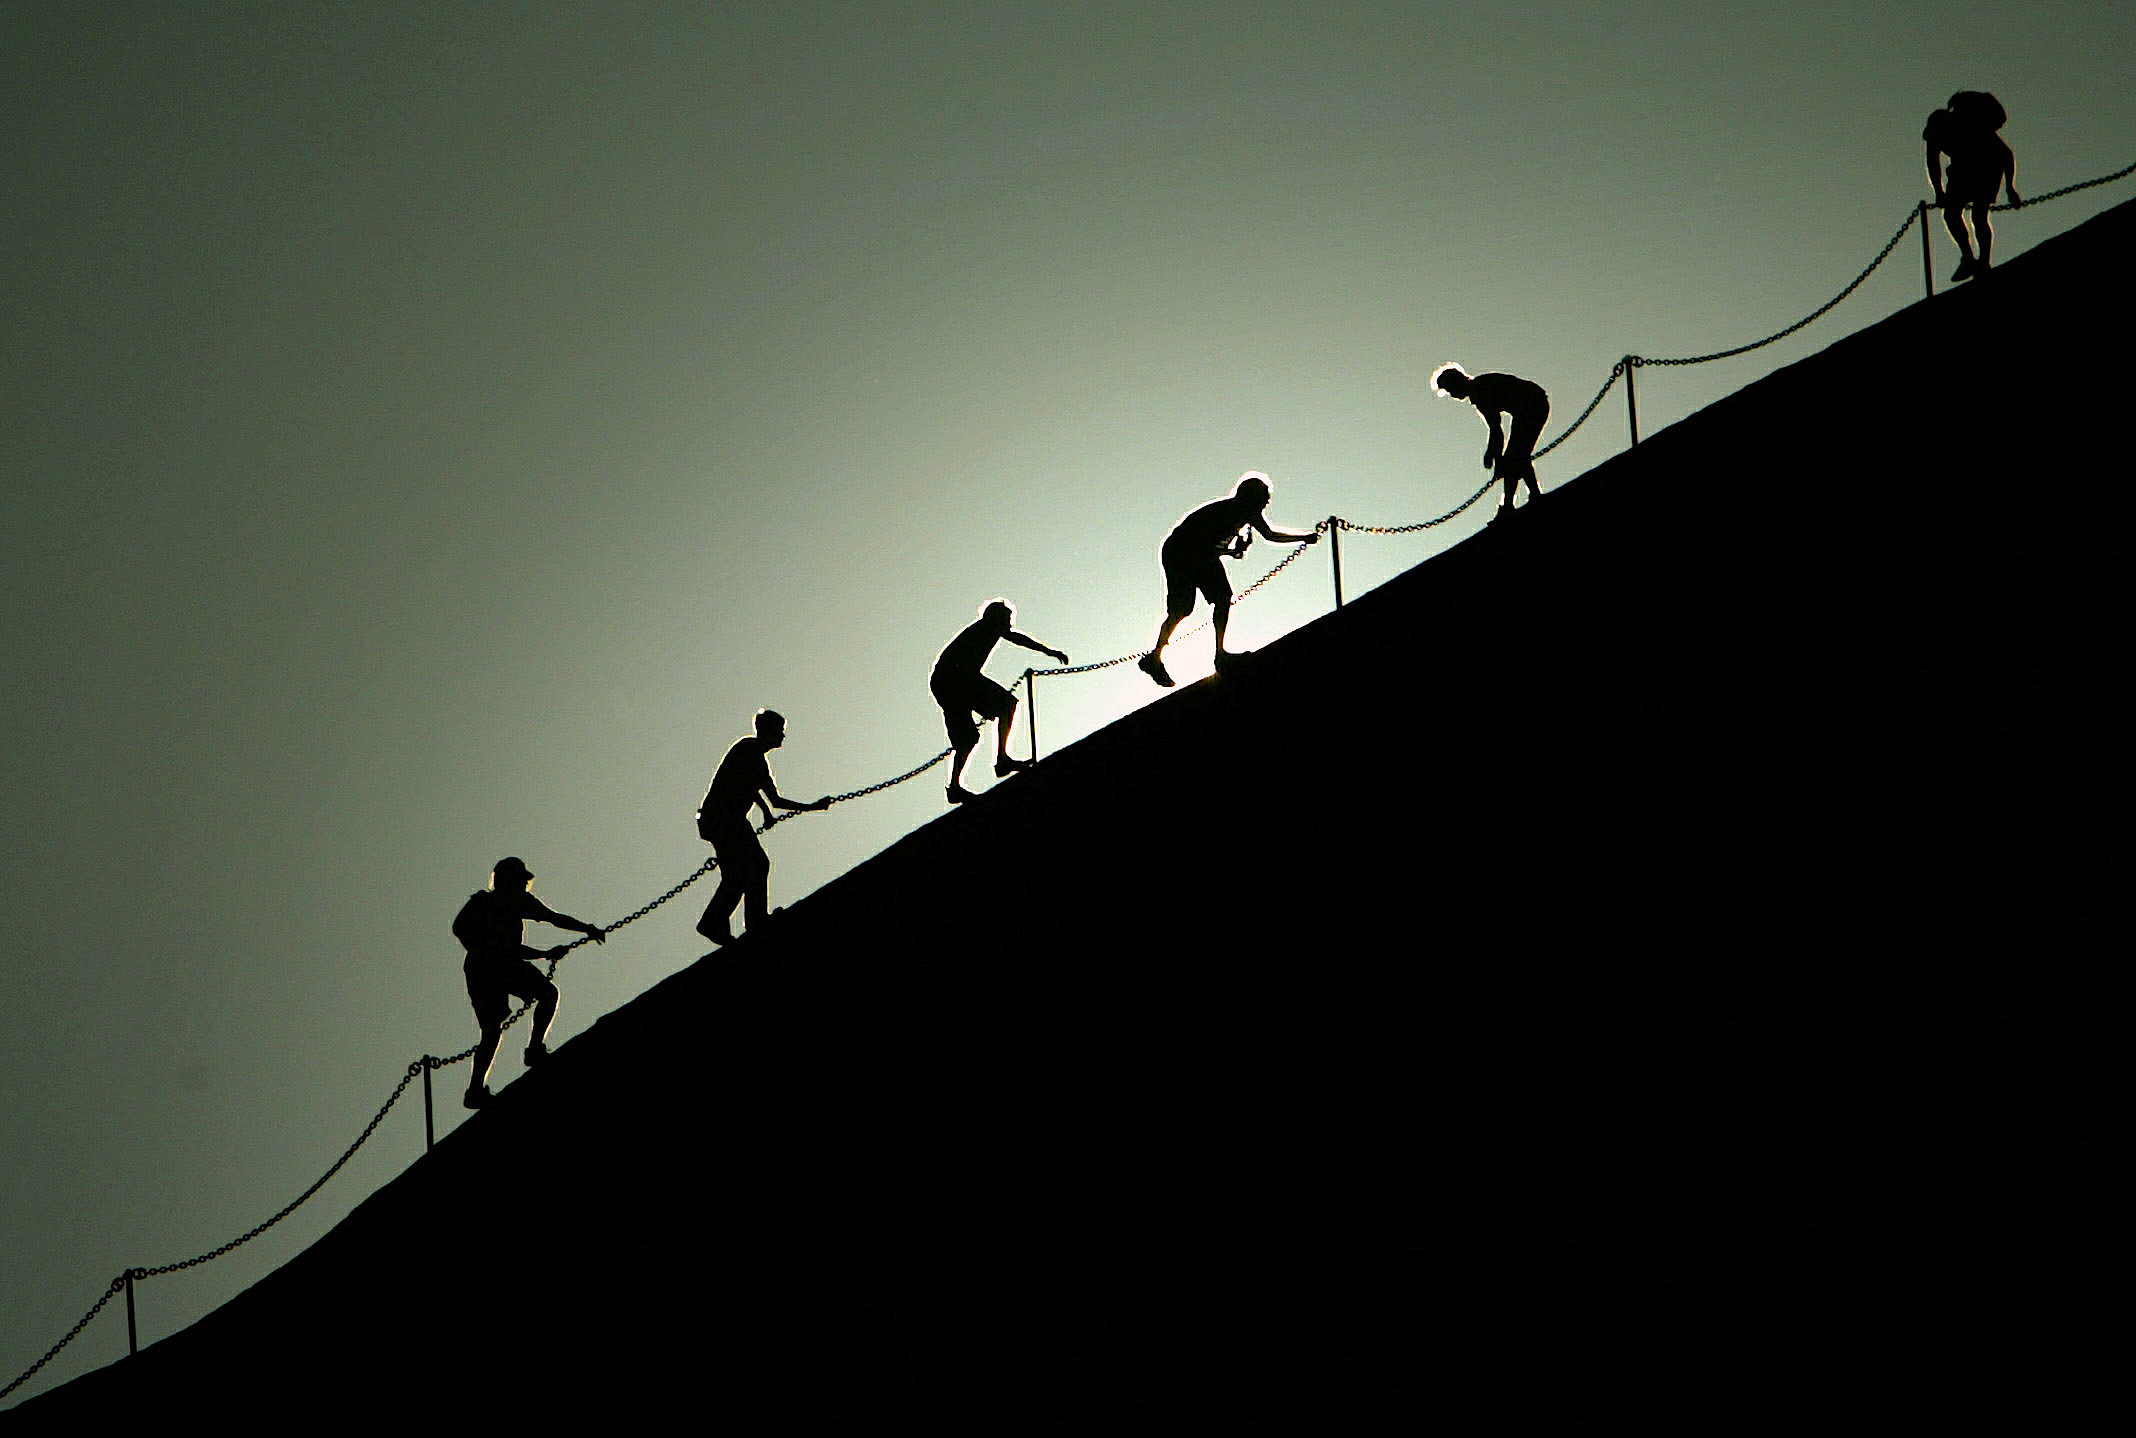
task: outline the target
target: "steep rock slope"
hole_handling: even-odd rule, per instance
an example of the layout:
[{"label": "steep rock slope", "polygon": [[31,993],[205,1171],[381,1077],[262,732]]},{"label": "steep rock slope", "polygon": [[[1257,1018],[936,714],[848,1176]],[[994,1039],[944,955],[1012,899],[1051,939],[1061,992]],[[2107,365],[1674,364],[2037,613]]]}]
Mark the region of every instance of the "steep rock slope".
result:
[{"label": "steep rock slope", "polygon": [[2105,1219],[2092,1143],[2105,1051],[2085,1029],[2126,764],[2115,684],[2126,489],[2109,477],[2132,396],[2125,258],[2136,251],[2136,207],[2125,206],[1721,401],[1214,680],[1127,717],[799,902],[773,931],[682,972],[583,1034],[281,1271],[193,1327],[10,1414],[27,1432],[149,1409],[251,1426],[304,1416],[425,1422],[486,1412],[535,1427],[678,1412],[759,1426],[893,1418],[1009,1424],[1600,1413],[1755,1415],[1797,1405],[1967,1413],[2013,1381],[2059,1394],[2104,1350],[2082,1309]]}]

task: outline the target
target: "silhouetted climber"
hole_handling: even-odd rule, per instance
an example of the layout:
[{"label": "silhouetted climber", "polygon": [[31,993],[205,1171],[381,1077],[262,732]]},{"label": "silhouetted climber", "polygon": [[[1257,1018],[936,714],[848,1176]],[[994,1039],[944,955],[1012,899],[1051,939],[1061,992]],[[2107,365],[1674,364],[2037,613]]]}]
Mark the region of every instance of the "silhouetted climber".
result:
[{"label": "silhouetted climber", "polygon": [[699,835],[712,845],[722,878],[696,929],[717,945],[732,942],[730,919],[737,904],[743,904],[747,929],[757,931],[767,917],[769,858],[748,821],[752,804],[761,810],[766,826],[771,822],[770,805],[797,812],[827,809],[829,797],[805,804],[779,796],[765,756],[786,741],[785,720],[776,712],[765,708],[755,716],[754,734],[737,739],[722,760],[698,811]]},{"label": "silhouetted climber", "polygon": [[954,754],[947,798],[955,804],[975,797],[961,785],[962,772],[980,737],[975,715],[995,720],[997,739],[996,777],[1004,777],[1031,764],[1010,758],[1008,749],[1017,703],[1013,693],[986,677],[981,668],[997,643],[1004,640],[1068,664],[1069,656],[1012,629],[1013,612],[1006,600],[996,599],[984,607],[979,618],[961,631],[940,652],[930,677],[930,691],[941,709]]},{"label": "silhouetted climber", "polygon": [[1250,542],[1249,528],[1274,542],[1312,544],[1320,537],[1317,531],[1291,533],[1270,529],[1263,515],[1272,492],[1266,475],[1250,471],[1243,475],[1230,496],[1202,505],[1183,516],[1164,540],[1160,556],[1166,584],[1166,615],[1159,628],[1153,648],[1138,664],[1159,685],[1170,687],[1175,682],[1161,661],[1161,653],[1177,625],[1191,613],[1197,592],[1208,599],[1213,609],[1216,666],[1220,671],[1233,656],[1223,646],[1233,596],[1221,560],[1242,556]]},{"label": "silhouetted climber", "polygon": [[[1455,363],[1441,364],[1431,377],[1432,386],[1439,394],[1469,403],[1483,415],[1489,428],[1489,440],[1482,461],[1503,484],[1502,498],[1493,522],[1512,513],[1520,482],[1527,481],[1531,503],[1541,497],[1533,462],[1533,451],[1549,414],[1549,396],[1540,384],[1509,374],[1493,372],[1470,376]],[[1510,438],[1501,428],[1500,414],[1512,417]]]},{"label": "silhouetted climber", "polygon": [[[1942,210],[1946,226],[1963,256],[1951,278],[1954,283],[1973,277],[1991,267],[1992,237],[1989,209],[2005,186],[2011,206],[2023,204],[2014,186],[2015,154],[1997,133],[2008,117],[2002,104],[1987,92],[1960,91],[1951,96],[1945,108],[1932,112],[1923,131],[1928,175],[1937,206]],[[1970,209],[1971,235],[1966,226],[1966,210]],[[1947,177],[1942,162],[1943,156],[1950,158]]]},{"label": "silhouetted climber", "polygon": [[534,1067],[550,1056],[544,1040],[558,1008],[559,992],[532,960],[561,958],[568,945],[539,952],[523,944],[523,923],[530,919],[580,933],[605,944],[606,930],[553,910],[529,892],[534,875],[520,858],[507,856],[495,864],[489,888],[472,893],[451,925],[455,936],[467,951],[462,969],[480,1033],[464,1104],[478,1109],[492,1097],[486,1081],[498,1047],[512,996],[534,1003],[533,1028],[525,1054],[525,1064]]}]

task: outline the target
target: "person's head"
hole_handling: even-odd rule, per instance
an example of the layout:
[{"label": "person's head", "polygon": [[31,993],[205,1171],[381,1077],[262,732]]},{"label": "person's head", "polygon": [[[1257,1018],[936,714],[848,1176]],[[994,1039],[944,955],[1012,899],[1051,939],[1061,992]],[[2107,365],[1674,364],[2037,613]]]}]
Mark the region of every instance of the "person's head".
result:
[{"label": "person's head", "polygon": [[515,856],[508,856],[497,861],[491,873],[491,888],[496,889],[525,889],[530,885],[534,876],[523,860]]},{"label": "person's head", "polygon": [[777,712],[768,708],[758,711],[755,717],[755,732],[757,737],[768,748],[775,748],[783,744],[786,734],[786,720]]},{"label": "person's head", "polygon": [[1235,488],[1233,497],[1245,501],[1257,510],[1265,508],[1270,501],[1271,489],[1267,476],[1259,472],[1250,471],[1242,476]]},{"label": "person's head", "polygon": [[1448,362],[1438,367],[1432,374],[1430,383],[1433,390],[1441,396],[1464,399],[1468,397],[1470,376],[1456,363]]},{"label": "person's head", "polygon": [[980,616],[990,623],[1005,630],[1013,625],[1013,609],[1004,599],[996,598],[984,606]]}]

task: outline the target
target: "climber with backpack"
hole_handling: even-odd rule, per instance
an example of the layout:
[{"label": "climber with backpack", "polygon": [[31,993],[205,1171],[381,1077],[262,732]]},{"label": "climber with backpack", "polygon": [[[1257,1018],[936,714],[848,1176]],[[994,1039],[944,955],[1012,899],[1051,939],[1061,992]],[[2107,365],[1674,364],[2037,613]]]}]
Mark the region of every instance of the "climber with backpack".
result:
[{"label": "climber with backpack", "polygon": [[1992,232],[1988,214],[1999,192],[2006,189],[2011,207],[2023,205],[2015,186],[2015,153],[1997,133],[2008,118],[2003,105],[1987,92],[1959,91],[1929,117],[1923,132],[1928,175],[1936,204],[1962,256],[1951,282],[1963,281],[1985,272],[1991,266]]}]

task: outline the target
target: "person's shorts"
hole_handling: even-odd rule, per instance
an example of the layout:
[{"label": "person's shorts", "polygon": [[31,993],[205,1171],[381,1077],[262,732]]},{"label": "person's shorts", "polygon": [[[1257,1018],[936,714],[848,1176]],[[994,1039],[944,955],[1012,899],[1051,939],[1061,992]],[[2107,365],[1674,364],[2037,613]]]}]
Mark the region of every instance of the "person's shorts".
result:
[{"label": "person's shorts", "polygon": [[979,727],[973,715],[998,720],[1012,711],[1016,702],[1009,690],[980,674],[938,676],[931,678],[930,690],[942,711],[946,731],[953,744],[960,746],[976,743]]},{"label": "person's shorts", "polygon": [[1946,208],[1965,208],[1977,205],[1990,205],[1994,203],[2002,187],[2002,175],[1999,171],[1983,178],[1954,161],[1947,169],[1944,191]]},{"label": "person's shorts", "polygon": [[469,997],[479,1024],[486,1026],[501,1022],[509,1012],[511,998],[532,1002],[546,996],[554,987],[533,960],[539,952],[523,946],[515,953],[468,954],[463,963],[463,972]]},{"label": "person's shorts", "polygon": [[1214,551],[1205,556],[1182,553],[1167,545],[1161,555],[1166,585],[1166,611],[1168,615],[1182,615],[1191,612],[1197,592],[1215,606],[1227,603],[1233,595],[1220,558]]},{"label": "person's shorts", "polygon": [[1946,207],[1956,208],[1992,204],[2001,190],[2007,171],[2015,164],[2008,147],[1996,137],[1983,142],[1959,143],[1955,149],[1945,146],[1949,161],[1945,175],[1944,193]]}]

